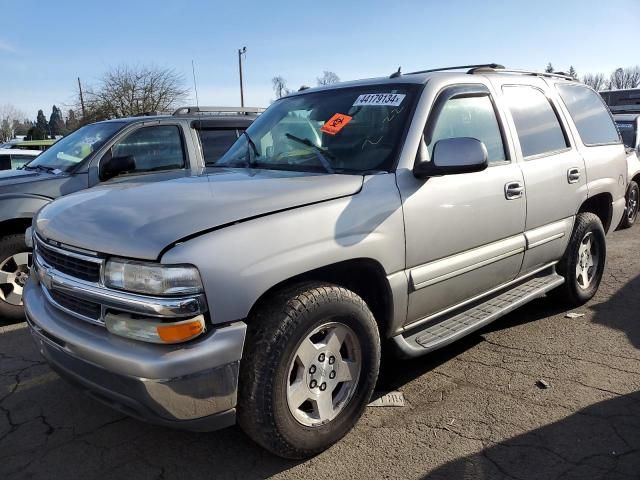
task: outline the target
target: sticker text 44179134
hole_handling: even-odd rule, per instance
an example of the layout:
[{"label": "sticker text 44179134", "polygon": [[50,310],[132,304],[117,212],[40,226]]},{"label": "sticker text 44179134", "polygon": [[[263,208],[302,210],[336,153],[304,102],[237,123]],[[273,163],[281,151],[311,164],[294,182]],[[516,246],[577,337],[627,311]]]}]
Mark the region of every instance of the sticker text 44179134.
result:
[{"label": "sticker text 44179134", "polygon": [[400,106],[406,95],[405,94],[385,93],[372,93],[370,94],[363,94],[358,97],[353,104],[353,106],[391,106],[396,107]]}]

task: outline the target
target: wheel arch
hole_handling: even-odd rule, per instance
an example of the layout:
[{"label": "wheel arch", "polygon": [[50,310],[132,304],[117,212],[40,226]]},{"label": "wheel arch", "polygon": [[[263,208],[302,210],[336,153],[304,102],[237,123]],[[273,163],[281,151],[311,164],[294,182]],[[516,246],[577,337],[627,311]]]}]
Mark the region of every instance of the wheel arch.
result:
[{"label": "wheel arch", "polygon": [[356,258],[317,268],[288,278],[272,286],[259,297],[253,304],[246,319],[250,322],[254,312],[266,304],[276,292],[294,285],[309,282],[325,282],[337,285],[348,289],[359,295],[370,308],[378,325],[381,337],[387,337],[392,324],[393,310],[393,294],[382,265],[374,259],[366,258]]},{"label": "wheel arch", "polygon": [[612,203],[613,199],[612,194],[604,192],[606,193],[600,193],[588,198],[579,208],[578,213],[589,212],[594,214],[599,217],[606,233],[608,233],[612,225],[613,209]]}]

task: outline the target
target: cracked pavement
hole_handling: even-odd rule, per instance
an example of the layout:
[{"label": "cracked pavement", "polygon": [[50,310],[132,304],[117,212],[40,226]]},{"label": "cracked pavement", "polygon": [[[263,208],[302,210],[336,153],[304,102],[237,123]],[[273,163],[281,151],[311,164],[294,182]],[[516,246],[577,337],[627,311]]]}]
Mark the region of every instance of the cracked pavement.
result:
[{"label": "cracked pavement", "polygon": [[[406,407],[369,408],[352,433],[326,452],[306,462],[283,461],[258,448],[236,427],[213,433],[189,433],[148,425],[117,413],[72,388],[48,368],[35,349],[24,323],[0,326],[0,479],[136,478],[141,479],[238,478],[315,478],[536,479],[640,479],[640,232],[640,227],[610,234],[606,276],[594,301],[574,311],[586,314],[581,318],[564,319],[565,312],[542,298],[457,343],[431,355],[408,362],[384,358],[378,389],[404,391]],[[546,390],[535,385],[541,378],[551,385]]]}]

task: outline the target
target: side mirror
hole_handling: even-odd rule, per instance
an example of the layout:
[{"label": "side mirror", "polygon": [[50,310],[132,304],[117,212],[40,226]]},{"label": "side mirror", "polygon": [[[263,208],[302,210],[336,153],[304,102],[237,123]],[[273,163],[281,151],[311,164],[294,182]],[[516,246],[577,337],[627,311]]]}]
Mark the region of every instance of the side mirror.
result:
[{"label": "side mirror", "polygon": [[421,178],[454,174],[469,173],[482,171],[488,167],[488,155],[486,147],[484,143],[474,138],[466,137],[458,137],[439,140],[434,146],[431,161],[429,161],[421,157],[414,166],[413,172],[416,177]]},{"label": "side mirror", "polygon": [[130,155],[115,157],[111,157],[110,154],[102,159],[100,166],[100,178],[104,181],[112,178],[124,173],[134,171],[136,166],[134,156]]}]

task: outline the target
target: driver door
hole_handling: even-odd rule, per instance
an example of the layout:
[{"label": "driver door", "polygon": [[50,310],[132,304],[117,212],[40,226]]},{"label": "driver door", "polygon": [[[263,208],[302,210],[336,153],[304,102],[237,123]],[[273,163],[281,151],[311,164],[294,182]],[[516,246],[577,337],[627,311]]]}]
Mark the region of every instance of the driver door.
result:
[{"label": "driver door", "polygon": [[506,130],[497,113],[498,108],[487,86],[475,84],[448,87],[440,93],[430,114],[424,134],[424,142],[430,155],[436,142],[443,138],[471,137],[482,141],[487,146],[489,167],[479,172],[418,179],[407,169],[398,171],[398,184],[403,202],[406,237],[406,273],[409,280],[408,324],[436,315],[514,279],[520,271],[525,247],[524,229],[526,210],[523,175],[506,140]]}]

